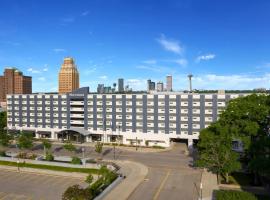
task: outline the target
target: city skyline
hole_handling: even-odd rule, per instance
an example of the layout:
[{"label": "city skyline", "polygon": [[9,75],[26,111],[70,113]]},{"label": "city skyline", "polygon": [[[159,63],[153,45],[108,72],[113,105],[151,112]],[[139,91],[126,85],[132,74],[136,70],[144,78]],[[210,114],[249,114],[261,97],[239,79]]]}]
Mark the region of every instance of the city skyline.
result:
[{"label": "city skyline", "polygon": [[237,1],[216,2],[212,1],[162,1],[156,4],[152,1],[139,1],[135,3],[130,1],[83,1],[78,5],[75,0],[66,5],[62,1],[54,2],[49,0],[45,3],[32,1],[25,2],[15,1],[3,1],[0,10],[1,23],[0,38],[0,71],[9,66],[19,68],[25,75],[33,77],[33,92],[56,92],[58,87],[57,75],[64,57],[71,56],[76,60],[78,69],[81,74],[80,86],[89,86],[91,91],[95,91],[98,84],[112,85],[120,77],[125,78],[125,84],[136,90],[146,90],[148,79],[165,82],[164,76],[170,74],[174,77],[173,84],[174,90],[188,89],[188,82],[187,75],[191,72],[194,76],[192,84],[194,89],[252,89],[262,87],[269,88],[270,78],[270,61],[268,57],[269,30],[266,20],[269,16],[270,3],[266,1],[255,2]]}]

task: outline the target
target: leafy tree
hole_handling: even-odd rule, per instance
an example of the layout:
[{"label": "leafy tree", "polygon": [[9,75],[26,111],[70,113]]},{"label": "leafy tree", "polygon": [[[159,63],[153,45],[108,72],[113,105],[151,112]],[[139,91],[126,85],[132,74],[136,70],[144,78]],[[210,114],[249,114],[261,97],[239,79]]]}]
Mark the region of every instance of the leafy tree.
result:
[{"label": "leafy tree", "polygon": [[0,147],[3,148],[7,147],[10,143],[11,137],[7,132],[6,130],[2,129],[0,129]]},{"label": "leafy tree", "polygon": [[5,129],[3,128],[7,127],[7,112],[0,112],[0,129]]},{"label": "leafy tree", "polygon": [[48,155],[48,150],[51,149],[52,145],[50,141],[46,139],[42,139],[42,144],[44,151],[44,156],[45,158],[47,153]]},{"label": "leafy tree", "polygon": [[254,181],[256,185],[257,183],[259,174],[264,175],[268,168],[262,169],[266,167],[268,162],[266,157],[263,159],[261,153],[264,154],[269,150],[266,148],[261,148],[260,143],[264,143],[266,142],[265,138],[269,138],[270,110],[270,95],[258,95],[254,94],[243,97],[238,98],[230,101],[225,111],[220,115],[219,123],[223,126],[229,127],[229,133],[233,138],[240,139],[244,144],[245,152],[245,156],[247,160],[249,168],[254,174]]},{"label": "leafy tree", "polygon": [[82,188],[78,185],[74,185],[67,188],[67,189],[62,196],[62,200],[91,200],[93,197],[91,190],[87,189],[84,189]]},{"label": "leafy tree", "polygon": [[22,132],[20,136],[18,138],[17,143],[19,148],[22,149],[31,149],[33,146],[33,135],[30,133]]},{"label": "leafy tree", "polygon": [[224,127],[217,123],[215,123],[207,128],[202,130],[199,137],[198,147],[199,155],[197,162],[196,160],[196,165],[202,167],[206,168],[216,174],[217,174],[217,178],[218,184],[220,181],[219,174],[225,177],[227,184],[229,181],[229,173],[239,169],[240,168],[240,164],[238,160],[238,154],[232,150],[232,137],[230,136],[228,127]]},{"label": "leafy tree", "polygon": [[92,174],[89,174],[86,178],[85,182],[89,184],[90,185],[92,183],[94,179]]},{"label": "leafy tree", "polygon": [[98,141],[95,145],[95,151],[100,154],[101,153],[103,148],[103,144],[99,142]]}]

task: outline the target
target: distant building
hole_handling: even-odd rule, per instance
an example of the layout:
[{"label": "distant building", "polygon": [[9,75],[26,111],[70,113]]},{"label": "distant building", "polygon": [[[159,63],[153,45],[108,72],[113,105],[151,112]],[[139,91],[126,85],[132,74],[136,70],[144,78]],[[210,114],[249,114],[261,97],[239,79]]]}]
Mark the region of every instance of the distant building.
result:
[{"label": "distant building", "polygon": [[97,93],[102,94],[104,93],[104,84],[98,84],[97,91]]},{"label": "distant building", "polygon": [[112,93],[112,89],[111,86],[106,86],[108,87],[104,87],[104,93],[109,94],[107,93]]},{"label": "distant building", "polygon": [[16,68],[6,68],[3,76],[0,76],[0,102],[5,102],[6,100],[6,95],[9,94],[31,94],[32,92],[32,77],[28,76],[23,76],[23,73]]},{"label": "distant building", "polygon": [[58,90],[59,94],[63,94],[71,92],[79,88],[79,73],[76,66],[74,61],[73,58],[69,57],[65,58],[64,57],[64,62],[60,70],[59,75],[59,88]]},{"label": "distant building", "polygon": [[156,90],[155,89],[155,82],[152,82],[150,78],[148,81],[147,79],[147,90],[148,92]]},{"label": "distant building", "polygon": [[172,76],[171,75],[167,75],[166,80],[166,90],[168,91],[172,91],[173,90],[172,85]]},{"label": "distant building", "polygon": [[157,91],[159,92],[163,92],[164,88],[163,82],[158,82],[157,85]]},{"label": "distant building", "polygon": [[122,78],[118,79],[118,92],[124,92],[124,80],[125,79]]}]

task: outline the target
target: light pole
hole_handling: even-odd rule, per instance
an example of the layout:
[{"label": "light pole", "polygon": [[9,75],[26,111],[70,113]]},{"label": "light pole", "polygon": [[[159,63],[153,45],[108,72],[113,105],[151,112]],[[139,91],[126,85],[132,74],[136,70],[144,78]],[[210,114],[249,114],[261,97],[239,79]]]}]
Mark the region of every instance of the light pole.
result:
[{"label": "light pole", "polygon": [[20,162],[18,158],[17,163],[17,167],[19,173],[20,171],[20,165],[19,167]]},{"label": "light pole", "polygon": [[86,148],[82,147],[82,152],[83,160],[84,166],[86,162],[85,161],[85,149]]},{"label": "light pole", "polygon": [[136,136],[136,152],[138,148],[138,140]]}]

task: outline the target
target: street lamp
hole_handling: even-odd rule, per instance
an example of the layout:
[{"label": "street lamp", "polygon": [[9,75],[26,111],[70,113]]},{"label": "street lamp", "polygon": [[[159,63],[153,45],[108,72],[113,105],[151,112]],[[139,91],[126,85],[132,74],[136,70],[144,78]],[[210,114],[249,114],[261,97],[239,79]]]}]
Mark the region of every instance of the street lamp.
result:
[{"label": "street lamp", "polygon": [[20,171],[20,167],[19,166],[20,162],[18,158],[17,163],[17,167],[19,173]]},{"label": "street lamp", "polygon": [[138,148],[138,140],[136,136],[136,152]]}]

